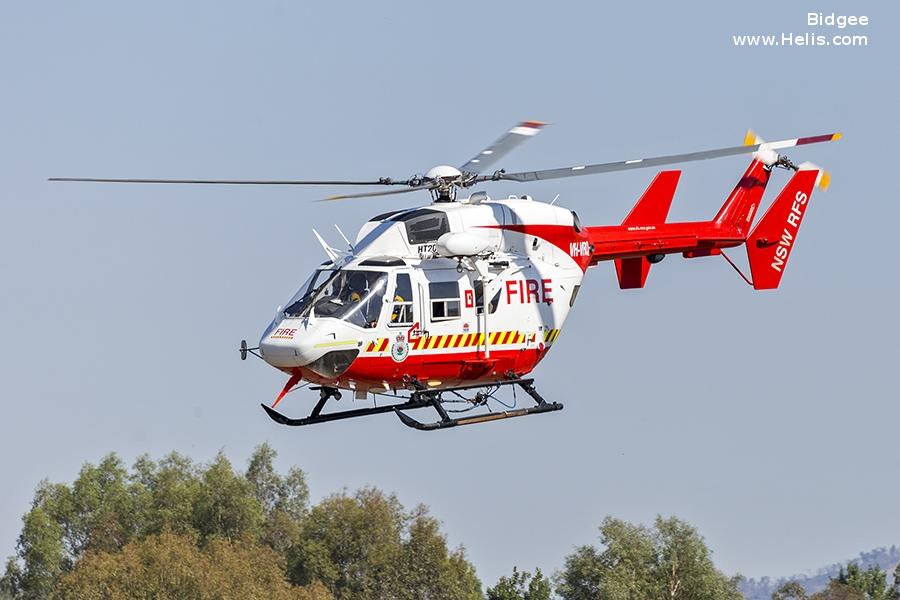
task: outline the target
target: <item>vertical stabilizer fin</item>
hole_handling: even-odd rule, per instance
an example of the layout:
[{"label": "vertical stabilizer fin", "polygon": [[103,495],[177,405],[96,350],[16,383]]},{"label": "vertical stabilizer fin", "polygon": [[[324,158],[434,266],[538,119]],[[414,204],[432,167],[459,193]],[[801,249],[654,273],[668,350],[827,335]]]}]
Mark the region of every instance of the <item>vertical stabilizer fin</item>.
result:
[{"label": "vertical stabilizer fin", "polygon": [[[635,228],[656,226],[665,223],[681,173],[680,170],[660,171],[624,220],[622,225]],[[644,256],[620,259],[614,261],[620,289],[632,289],[644,287],[652,263]]]},{"label": "vertical stabilizer fin", "polygon": [[775,200],[751,232],[746,243],[753,284],[755,289],[774,289],[778,287],[791,253],[795,245],[799,228],[808,208],[811,194],[816,183],[822,181],[822,170],[801,166]]}]

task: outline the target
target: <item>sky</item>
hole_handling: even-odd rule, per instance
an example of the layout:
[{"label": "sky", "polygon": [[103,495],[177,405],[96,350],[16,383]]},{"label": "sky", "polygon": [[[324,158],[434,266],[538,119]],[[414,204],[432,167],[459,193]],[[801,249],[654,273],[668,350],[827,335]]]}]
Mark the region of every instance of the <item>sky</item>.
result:
[{"label": "sky", "polygon": [[[807,26],[806,11],[832,12],[839,3],[631,3],[465,2],[325,3],[276,1],[38,2],[0,4],[0,267],[0,385],[0,556],[10,555],[38,481],[72,481],[82,464],[114,450],[128,463],[145,452],[156,458],[174,450],[207,462],[221,449],[241,468],[255,445],[267,441],[279,452],[278,466],[304,468],[314,498],[371,485],[396,493],[408,507],[424,502],[443,524],[451,545],[464,544],[485,584],[514,567],[554,572],[576,545],[598,543],[598,525],[606,515],[649,524],[657,514],[678,516],[698,527],[725,573],[779,576],[816,568],[876,546],[900,544],[897,350],[900,259],[896,250],[898,105],[896,3],[844,3],[869,19],[867,47],[734,47],[732,34],[847,33]],[[691,151],[741,143],[748,126],[769,140],[842,131],[844,140],[788,152],[796,162],[810,160],[833,172],[831,190],[815,194],[780,290],[754,293],[723,260],[671,257],[653,268],[645,290],[618,291],[610,263],[591,269],[559,341],[535,373],[540,393],[567,406],[560,413],[431,433],[408,430],[390,415],[302,429],[278,427],[261,410],[284,384],[284,375],[258,360],[238,360],[239,340],[256,341],[276,311],[324,257],[310,230],[312,226],[337,243],[333,223],[354,232],[373,214],[429,201],[426,195],[315,204],[326,190],[292,188],[133,186],[48,183],[50,176],[212,178],[402,178],[443,163],[460,164],[524,118],[551,124],[503,162],[508,170],[538,169]],[[500,183],[484,189],[494,196],[525,193],[578,210],[584,224],[619,223],[655,173],[645,170],[532,184]],[[746,157],[686,164],[669,218],[674,221],[711,218],[746,166]],[[305,414],[314,399],[297,392],[280,404],[291,415]],[[789,179],[778,171],[766,198]]]}]

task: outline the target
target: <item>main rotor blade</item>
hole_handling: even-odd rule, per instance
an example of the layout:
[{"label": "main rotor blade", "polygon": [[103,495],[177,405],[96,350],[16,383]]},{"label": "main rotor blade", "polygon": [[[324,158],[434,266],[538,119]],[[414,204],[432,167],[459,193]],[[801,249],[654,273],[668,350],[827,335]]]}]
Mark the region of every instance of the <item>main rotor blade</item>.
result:
[{"label": "main rotor blade", "polygon": [[349,199],[380,196],[400,194],[421,190],[429,190],[433,189],[437,186],[432,184],[427,184],[403,189],[386,191],[378,191],[339,195],[331,196],[318,200],[319,202],[326,201]]},{"label": "main rotor blade", "polygon": [[513,127],[490,146],[458,168],[461,172],[474,175],[485,171],[495,164],[527,139],[536,135],[545,124],[537,121],[524,121]]},{"label": "main rotor blade", "polygon": [[622,161],[544,170],[512,173],[498,173],[492,176],[479,176],[475,181],[505,180],[525,182],[568,177],[644,168],[744,154],[762,150],[775,150],[803,145],[837,140],[841,138],[841,132],[823,135],[723,148],[696,152]]},{"label": "main rotor blade", "polygon": [[393,180],[388,177],[373,181],[320,180],[211,180],[189,179],[147,179],[125,178],[81,178],[51,177],[47,181],[84,182],[107,183],[141,183],[164,184],[212,184],[235,185],[407,185],[407,180]]}]

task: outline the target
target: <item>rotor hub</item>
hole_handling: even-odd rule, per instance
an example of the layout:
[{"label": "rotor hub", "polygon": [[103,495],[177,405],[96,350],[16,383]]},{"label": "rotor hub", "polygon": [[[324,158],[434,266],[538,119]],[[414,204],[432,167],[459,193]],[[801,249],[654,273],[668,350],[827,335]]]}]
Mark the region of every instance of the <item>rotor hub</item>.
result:
[{"label": "rotor hub", "polygon": [[462,177],[462,172],[457,168],[447,165],[440,165],[430,168],[425,174],[426,179],[437,181],[451,181]]},{"label": "rotor hub", "polygon": [[456,188],[462,184],[463,173],[458,169],[448,165],[440,165],[431,168],[424,174],[424,179],[432,183],[431,193],[434,202],[450,202],[455,201],[456,195]]}]

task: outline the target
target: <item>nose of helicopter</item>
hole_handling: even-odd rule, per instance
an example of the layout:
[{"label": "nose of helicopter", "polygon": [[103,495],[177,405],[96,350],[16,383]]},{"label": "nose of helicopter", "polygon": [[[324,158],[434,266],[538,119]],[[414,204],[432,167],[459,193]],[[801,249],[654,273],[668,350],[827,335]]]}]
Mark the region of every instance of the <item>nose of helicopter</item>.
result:
[{"label": "nose of helicopter", "polygon": [[301,326],[292,324],[287,321],[283,321],[265,333],[259,343],[259,352],[263,359],[269,364],[277,368],[287,368],[303,366],[309,362],[310,358],[308,354],[311,349],[308,344],[304,343],[305,332]]},{"label": "nose of helicopter", "polygon": [[351,331],[340,332],[340,324],[331,322],[323,332],[319,326],[303,321],[286,319],[272,324],[263,335],[259,345],[259,354],[271,366],[281,369],[304,367],[325,378],[333,379],[346,372],[359,354],[361,343]]}]

